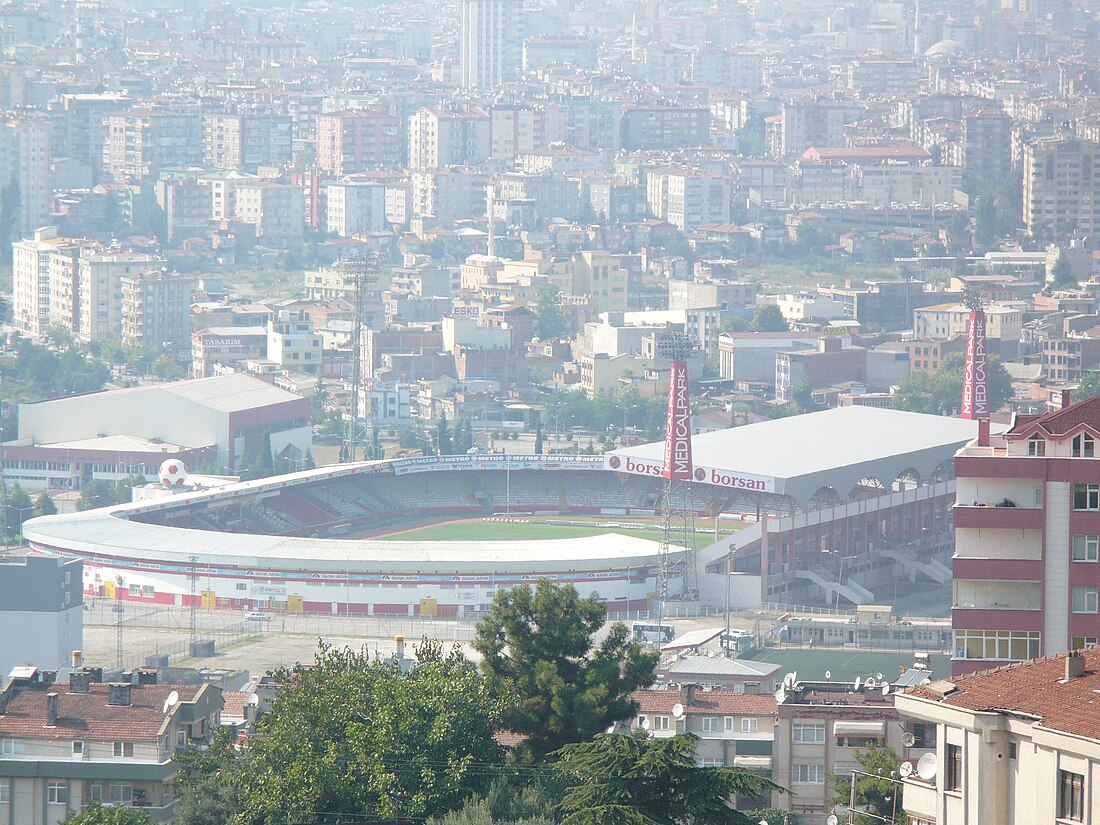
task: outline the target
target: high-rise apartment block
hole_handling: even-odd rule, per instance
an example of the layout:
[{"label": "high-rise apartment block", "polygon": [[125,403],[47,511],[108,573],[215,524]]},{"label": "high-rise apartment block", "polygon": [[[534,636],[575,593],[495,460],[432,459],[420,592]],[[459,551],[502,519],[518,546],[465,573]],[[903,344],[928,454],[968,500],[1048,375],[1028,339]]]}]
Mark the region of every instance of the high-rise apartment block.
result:
[{"label": "high-rise apartment block", "polygon": [[194,279],[155,268],[143,270],[121,278],[122,292],[122,342],[126,345],[151,347],[160,350],[173,357],[189,355],[191,339],[190,310],[195,284]]},{"label": "high-rise apartment block", "polygon": [[484,162],[489,158],[491,150],[491,120],[488,113],[478,108],[456,111],[433,108],[426,108],[418,111],[409,118],[409,168],[414,169],[437,169],[451,166],[476,165]]},{"label": "high-rise apartment block", "polygon": [[[31,237],[13,243],[13,323],[17,330],[28,336],[40,336],[55,318],[51,319],[51,259],[55,254],[74,258],[79,247],[68,239],[59,237],[56,227],[47,227],[34,232]],[[71,293],[75,287],[70,286]]]},{"label": "high-rise apartment block", "polygon": [[5,242],[19,238],[47,224],[49,220],[50,174],[50,152],[49,125],[45,119],[12,117],[4,120],[0,132],[0,190],[8,200],[18,197],[12,221],[8,228],[12,235],[1,240]]},{"label": "high-rise apartment block", "polygon": [[292,159],[292,119],[289,115],[212,113],[203,115],[203,156],[206,163],[217,169],[254,171],[261,166],[276,166],[290,163]]},{"label": "high-rise apartment block", "polygon": [[78,339],[87,342],[106,339],[121,339],[123,328],[123,278],[162,264],[163,260],[147,253],[128,251],[106,250],[98,247],[87,247],[80,250],[77,280],[79,307],[77,328],[72,330]]},{"label": "high-rise apartment block", "polygon": [[1012,154],[1012,120],[1005,112],[995,109],[984,109],[966,114],[962,121],[962,161],[965,174],[976,181],[989,182],[1006,180],[1011,172]]},{"label": "high-rise apartment block", "polygon": [[460,45],[461,85],[468,88],[491,89],[512,79],[521,68],[523,35],[523,0],[460,0]]},{"label": "high-rise apartment block", "polygon": [[1091,398],[1042,415],[1018,415],[1004,435],[989,435],[988,421],[980,422],[979,438],[959,452],[955,461],[956,483],[953,629],[954,633],[953,672],[959,674],[1095,644],[1100,637],[1100,457],[1095,445],[1100,438],[1100,398]]},{"label": "high-rise apartment block", "polygon": [[400,164],[400,122],[397,116],[384,112],[368,110],[350,110],[319,115],[317,119],[317,166],[319,170],[337,176],[359,173],[381,168],[394,168]]},{"label": "high-rise apartment block", "polygon": [[1076,139],[1049,138],[1032,141],[1024,146],[1023,165],[1023,220],[1030,236],[1043,236],[1048,240],[1075,233],[1092,237],[1100,228],[1100,144]]},{"label": "high-rise apartment block", "polygon": [[200,166],[203,160],[202,119],[198,107],[185,105],[176,108],[147,106],[138,107],[105,117],[106,133],[103,149],[104,173],[112,178],[153,179],[162,169],[178,169]]}]

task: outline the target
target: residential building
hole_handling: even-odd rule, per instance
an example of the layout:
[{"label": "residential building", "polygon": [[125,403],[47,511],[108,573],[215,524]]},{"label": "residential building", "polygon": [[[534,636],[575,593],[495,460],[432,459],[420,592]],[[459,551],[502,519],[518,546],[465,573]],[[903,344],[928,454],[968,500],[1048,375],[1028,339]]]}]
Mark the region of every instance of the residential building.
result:
[{"label": "residential building", "polygon": [[[913,310],[913,322],[914,338],[948,340],[960,335],[966,335],[969,325],[970,309],[962,304],[939,304]],[[985,308],[987,323],[987,341],[992,352],[1010,358],[1015,357],[1021,339],[1023,314],[1022,310],[1013,306],[990,305]]]},{"label": "residential building", "polygon": [[165,261],[148,253],[107,249],[99,247],[85,247],[80,250],[78,266],[79,325],[74,331],[77,338],[86,342],[121,338],[123,330],[123,278],[153,268],[159,268]]},{"label": "residential building", "polygon": [[448,225],[457,220],[484,216],[486,212],[486,187],[489,177],[466,168],[417,171],[412,174],[412,213],[414,217],[432,216],[442,225]]},{"label": "residential building", "polygon": [[956,480],[953,631],[954,635],[953,673],[959,674],[1094,644],[1100,637],[1100,484],[1096,483],[1100,459],[1094,444],[1100,437],[1100,397],[1071,404],[1066,391],[1062,408],[1040,415],[1017,415],[1011,427],[1001,435],[990,435],[988,425],[982,425],[977,440],[958,452],[955,461]]},{"label": "residential building", "polygon": [[206,235],[211,218],[211,193],[209,187],[195,177],[168,175],[157,180],[154,187],[157,204],[164,215],[165,240],[171,245],[176,245],[185,240]]},{"label": "residential building", "polygon": [[106,133],[105,121],[108,115],[129,109],[135,102],[129,95],[114,93],[79,93],[60,95],[55,113],[51,105],[51,112],[55,114],[54,125],[51,131],[51,144],[57,156],[72,157],[92,170],[92,184],[98,184],[103,178],[104,149]]},{"label": "residential building", "polygon": [[386,200],[387,188],[384,184],[358,181],[342,181],[327,184],[327,231],[342,237],[350,237],[360,232],[368,233],[383,232],[386,228]]},{"label": "residential building", "polygon": [[966,114],[962,120],[962,163],[965,175],[975,181],[991,181],[1008,180],[1011,171],[1012,161],[1012,121],[1008,114],[998,109],[983,109]]},{"label": "residential building", "polygon": [[515,79],[522,62],[522,47],[524,36],[524,10],[522,0],[461,0],[459,7],[460,15],[460,86],[490,91],[502,83]]},{"label": "residential building", "polygon": [[303,190],[298,186],[267,181],[240,182],[235,188],[235,215],[237,219],[255,226],[256,236],[266,243],[278,245],[290,245],[301,241],[305,232],[305,206]]},{"label": "residential building", "polygon": [[[434,108],[420,109],[409,118],[409,168],[414,170],[437,169],[454,166],[475,166],[489,159],[492,150],[490,114],[474,106],[464,111]],[[516,0],[483,0],[488,3],[510,3]]]},{"label": "residential building", "polygon": [[867,349],[851,346],[850,339],[835,337],[820,338],[816,349],[799,351],[789,350],[777,352],[775,358],[775,397],[777,401],[790,402],[794,400],[793,395],[797,388],[804,386],[812,390],[847,381],[865,381],[867,365]]},{"label": "residential building", "polygon": [[1092,237],[1100,230],[1100,143],[1072,139],[1048,138],[1032,141],[1024,145],[1023,160],[1023,221],[1030,236],[1056,242],[1075,234]]},{"label": "residential building", "polygon": [[278,364],[281,368],[294,372],[318,374],[321,368],[323,346],[321,336],[314,331],[312,319],[307,312],[280,310],[268,324],[267,331],[267,359]]},{"label": "residential building", "polygon": [[[15,667],[38,661],[44,668],[55,670],[67,666],[71,651],[82,649],[84,604],[83,599],[83,561],[77,558],[50,556],[16,550],[0,557],[0,623],[7,628],[19,628],[19,632],[0,634],[0,673],[7,675]],[[0,822],[4,822],[3,811],[0,807]],[[27,518],[34,514],[22,513]]]},{"label": "residential building", "polygon": [[1094,789],[1095,776],[1100,768],[1100,742],[1094,705],[1100,685],[1100,649],[1092,648],[937,681],[897,694],[895,702],[908,724],[935,731],[934,759],[921,770],[901,779],[901,796],[908,824],[917,825],[1012,825],[1016,823],[1095,823],[1100,815],[1100,802]]},{"label": "residential building", "polygon": [[202,118],[203,130],[203,154],[206,164],[219,170],[237,170],[255,172],[259,166],[277,166],[290,163],[292,159],[292,118],[288,115],[262,113],[246,114],[224,113],[204,113]]},{"label": "residential building", "polygon": [[690,233],[701,224],[729,224],[731,211],[731,181],[727,176],[699,171],[670,173],[667,177],[667,213],[661,216],[682,232]]},{"label": "residential building", "polygon": [[765,384],[774,388],[776,370],[776,356],[780,351],[816,349],[821,335],[807,332],[790,332],[760,333],[748,332],[744,333],[723,333],[718,337],[719,360],[719,373],[722,378],[747,383]]},{"label": "residential building", "polygon": [[171,785],[176,769],[173,758],[177,748],[206,743],[218,724],[222,701],[220,688],[210,685],[156,684],[156,671],[141,671],[132,682],[100,683],[101,668],[74,670],[68,684],[55,682],[56,674],[30,667],[16,669],[0,699],[0,741],[5,749],[0,759],[0,788],[5,789],[0,804],[0,821],[5,825],[54,825],[93,802],[139,807],[158,819],[171,819],[175,800]]},{"label": "residential building", "polygon": [[[771,776],[777,709],[776,697],[769,692],[754,695],[723,690],[703,690],[693,684],[683,684],[676,690],[652,690],[636,691],[631,697],[638,705],[638,714],[628,723],[631,730],[645,730],[653,739],[665,739],[681,733],[691,733],[698,737],[695,747],[695,762],[701,767],[737,767],[765,777]],[[769,807],[768,798],[739,797],[735,802],[737,810]]]},{"label": "residential building", "polygon": [[48,122],[44,119],[31,117],[8,117],[3,120],[0,130],[0,186],[6,191],[13,186],[18,186],[19,201],[10,228],[11,235],[1,240],[5,242],[26,236],[49,223],[50,209],[50,165],[51,157]]},{"label": "residential building", "polygon": [[569,295],[590,295],[590,306],[594,313],[625,311],[629,306],[629,272],[623,265],[621,257],[604,250],[587,250],[573,254],[573,266],[572,283]]},{"label": "residential building", "polygon": [[845,145],[844,127],[849,123],[861,119],[865,114],[862,107],[837,101],[819,99],[809,100],[792,100],[783,102],[781,113],[780,154],[784,156],[799,156],[811,147],[840,147]]},{"label": "residential building", "polygon": [[202,166],[203,160],[202,119],[198,106],[182,105],[173,107],[150,105],[135,107],[127,111],[109,114],[105,119],[106,131],[103,149],[103,166],[105,175],[117,179],[153,179],[163,169],[179,169]]},{"label": "residential building", "polygon": [[708,146],[710,142],[710,111],[706,108],[663,106],[641,106],[624,109],[621,116],[622,132],[622,148],[629,150],[649,149],[661,150]]},{"label": "residential building", "polygon": [[142,346],[162,350],[171,357],[189,357],[191,336],[190,309],[196,281],[192,278],[156,268],[122,276],[122,344],[130,346]]},{"label": "residential building", "polygon": [[211,327],[199,329],[192,333],[191,340],[192,358],[191,375],[195,378],[205,378],[219,374],[222,368],[233,368],[249,359],[265,358],[268,338],[266,327],[260,326],[230,326],[228,327]]},{"label": "residential building", "polygon": [[[34,231],[33,236],[13,243],[13,324],[22,334],[33,337],[41,335],[51,322],[51,261],[56,254],[70,259],[68,276],[72,279],[71,262],[79,253],[79,245],[68,239],[59,237],[56,227],[47,227]],[[72,305],[75,286],[70,282],[70,318],[74,316]]]},{"label": "residential building", "polygon": [[384,168],[394,168],[399,165],[401,148],[400,121],[397,116],[386,112],[362,109],[320,114],[317,119],[317,168],[323,172],[339,177]]}]

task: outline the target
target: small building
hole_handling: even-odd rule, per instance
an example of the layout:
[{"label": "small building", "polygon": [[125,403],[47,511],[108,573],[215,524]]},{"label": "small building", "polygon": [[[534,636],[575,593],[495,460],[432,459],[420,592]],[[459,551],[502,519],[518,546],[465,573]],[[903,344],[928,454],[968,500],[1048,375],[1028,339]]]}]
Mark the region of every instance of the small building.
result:
[{"label": "small building", "polygon": [[83,562],[76,558],[15,551],[0,556],[0,627],[11,629],[18,628],[18,632],[0,633],[0,679],[14,667],[34,662],[51,669],[61,668],[68,662],[71,651],[81,649],[83,636]]}]

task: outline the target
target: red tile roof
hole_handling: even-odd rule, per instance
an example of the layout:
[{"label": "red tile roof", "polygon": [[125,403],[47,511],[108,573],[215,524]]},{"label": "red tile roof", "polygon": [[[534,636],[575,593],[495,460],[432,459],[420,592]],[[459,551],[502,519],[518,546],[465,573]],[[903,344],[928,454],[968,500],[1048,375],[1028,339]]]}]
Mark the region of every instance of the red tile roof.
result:
[{"label": "red tile roof", "polygon": [[[1083,651],[1086,669],[1084,675],[1065,681],[1066,654],[1001,667],[956,678],[949,683],[935,682],[906,692],[919,697],[974,711],[1003,711],[1039,718],[1043,727],[1100,741],[1100,653],[1100,648],[1094,647]],[[955,687],[941,696],[937,687]]]},{"label": "red tile roof", "polygon": [[[181,702],[193,701],[201,686],[191,685],[132,685],[130,706],[108,705],[108,684],[91,684],[89,694],[71,693],[67,684],[42,685],[38,684],[15,696],[8,706],[6,713],[0,716],[0,737],[137,741],[153,741],[157,739],[165,719],[164,704],[170,693],[177,691]],[[59,713],[57,725],[50,727],[46,725],[46,695],[51,692],[59,693]]]},{"label": "red tile roof", "polygon": [[755,715],[776,715],[778,708],[774,694],[749,694],[718,690],[696,690],[693,702],[683,702],[681,692],[677,690],[646,690],[634,692],[632,699],[639,704],[639,713],[671,714],[675,704],[683,704],[686,714]]},{"label": "red tile roof", "polygon": [[1069,434],[1083,425],[1100,431],[1100,397],[1095,397],[1072,403],[1068,407],[1038,416],[1018,416],[1014,427],[1005,435],[1010,436],[1023,434],[1025,430],[1029,433],[1037,429],[1047,434],[1056,436]]}]

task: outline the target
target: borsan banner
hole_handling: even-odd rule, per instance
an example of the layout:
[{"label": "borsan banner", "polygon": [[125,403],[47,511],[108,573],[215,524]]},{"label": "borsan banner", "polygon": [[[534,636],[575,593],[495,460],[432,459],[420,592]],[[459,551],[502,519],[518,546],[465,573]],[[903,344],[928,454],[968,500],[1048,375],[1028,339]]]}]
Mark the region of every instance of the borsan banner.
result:
[{"label": "borsan banner", "polygon": [[[725,468],[696,465],[691,478],[698,483],[734,489],[761,492],[775,492],[775,482],[774,478],[749,475]],[[604,457],[603,465],[605,469],[630,474],[661,478],[663,469],[663,461],[641,458],[623,454],[607,453]]]}]

